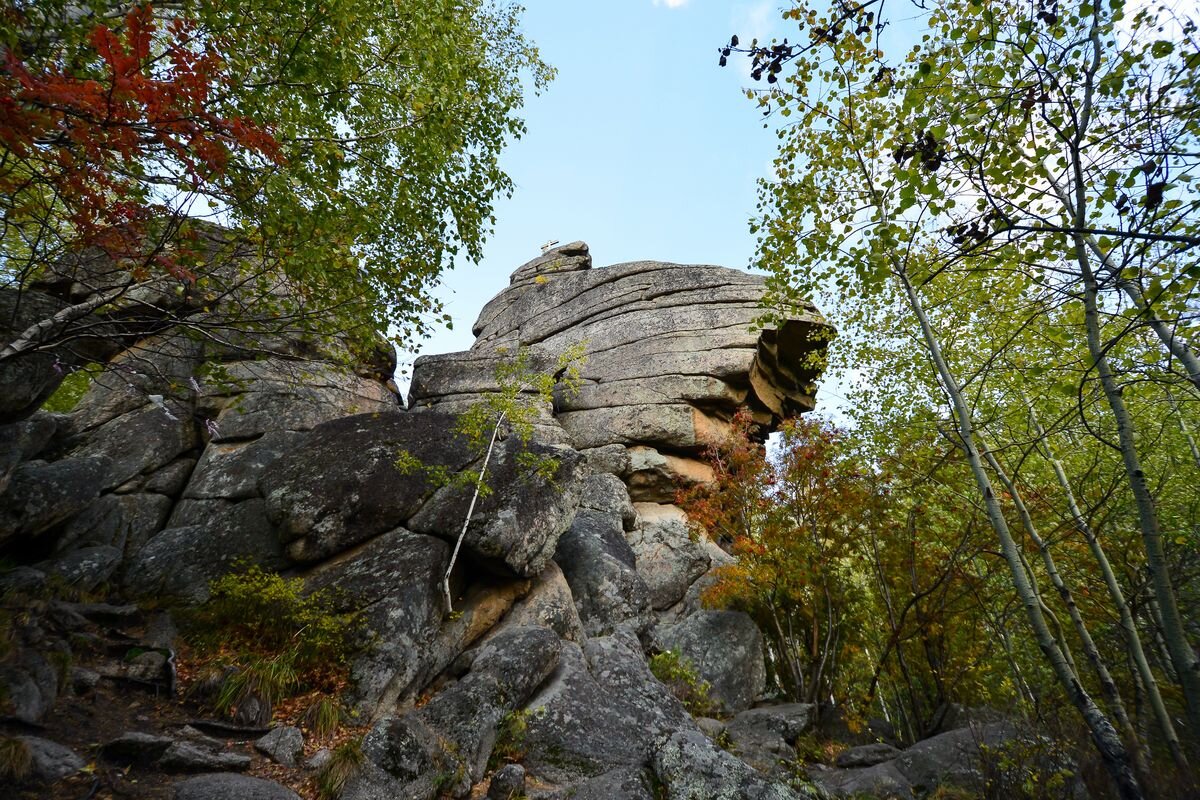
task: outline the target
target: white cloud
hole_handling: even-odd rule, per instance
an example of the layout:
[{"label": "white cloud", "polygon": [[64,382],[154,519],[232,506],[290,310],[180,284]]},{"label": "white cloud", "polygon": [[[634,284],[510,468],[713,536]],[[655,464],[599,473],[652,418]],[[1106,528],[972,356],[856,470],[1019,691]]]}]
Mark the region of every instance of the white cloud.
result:
[{"label": "white cloud", "polygon": [[687,4],[688,0],[653,0],[653,6],[665,6],[669,8],[680,8]]}]

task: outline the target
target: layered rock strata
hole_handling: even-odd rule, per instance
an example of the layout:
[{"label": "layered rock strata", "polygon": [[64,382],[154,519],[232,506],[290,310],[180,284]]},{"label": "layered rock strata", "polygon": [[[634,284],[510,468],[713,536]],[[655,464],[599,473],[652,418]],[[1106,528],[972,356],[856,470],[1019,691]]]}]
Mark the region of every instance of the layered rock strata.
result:
[{"label": "layered rock strata", "polygon": [[[363,744],[368,766],[347,785],[346,798],[465,796],[487,778],[487,763],[504,720],[517,713],[526,717],[526,794],[543,798],[759,797],[784,799],[805,796],[714,745],[647,665],[655,648],[678,650],[701,671],[724,714],[739,714],[757,701],[765,685],[761,634],[744,614],[701,610],[698,591],[729,555],[690,532],[674,492],[712,479],[701,450],[721,437],[738,407],[750,408],[765,435],[784,417],[811,408],[817,369],[829,330],[810,306],[775,326],[754,333],[763,279],[721,267],[640,262],[593,269],[586,244],[575,243],[547,253],[513,272],[511,285],[482,310],[471,351],[418,359],[406,411],[375,362],[362,364],[282,346],[263,359],[223,347],[219,353],[175,329],[157,330],[115,355],[69,415],[38,414],[0,428],[0,552],[22,565],[0,577],[4,586],[45,586],[54,574],[79,587],[109,587],[122,596],[203,600],[211,580],[246,562],[304,578],[310,590],[336,586],[342,610],[362,612],[373,644],[353,665],[358,710],[373,725]],[[484,453],[455,433],[455,415],[502,389],[497,370],[523,348],[536,368],[552,368],[562,353],[581,343],[585,352],[578,394],[558,390],[537,418],[531,442],[504,430],[488,460],[489,491],[475,506],[450,583],[455,613],[446,608],[442,585]],[[52,633],[29,630],[0,669],[18,717],[31,723],[46,716],[64,690],[42,653]],[[153,650],[158,670],[169,653],[169,636]],[[544,468],[528,470],[530,455]]]}]

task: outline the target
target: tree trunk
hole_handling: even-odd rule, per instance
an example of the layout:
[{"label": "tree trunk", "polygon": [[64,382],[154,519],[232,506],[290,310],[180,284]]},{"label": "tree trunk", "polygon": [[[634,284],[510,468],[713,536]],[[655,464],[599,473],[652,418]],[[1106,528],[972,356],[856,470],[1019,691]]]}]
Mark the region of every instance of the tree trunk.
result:
[{"label": "tree trunk", "polygon": [[1101,342],[1098,302],[1098,287],[1083,241],[1076,236],[1075,251],[1084,286],[1085,322],[1089,352],[1094,363],[1107,401],[1116,423],[1120,450],[1128,482],[1133,493],[1153,588],[1161,615],[1167,648],[1187,704],[1189,722],[1194,730],[1200,731],[1200,666],[1185,633],[1164,551],[1155,500],[1142,469],[1136,447],[1133,423]]},{"label": "tree trunk", "polygon": [[940,343],[925,312],[919,296],[905,273],[900,271],[897,276],[920,326],[923,339],[943,387],[953,407],[963,448],[985,506],[988,518],[1000,541],[1002,553],[1009,567],[1016,590],[1025,608],[1039,646],[1070,699],[1087,725],[1102,762],[1113,780],[1123,800],[1145,797],[1131,768],[1127,750],[1109,719],[1094,702],[1069,666],[1042,613],[1042,606],[1027,578],[1021,558],[974,442],[975,435],[971,414],[958,384],[942,356]]},{"label": "tree trunk", "polygon": [[980,436],[980,448],[982,454],[1010,495],[1022,524],[1040,555],[1048,577],[1061,599],[1079,639],[1085,655],[1095,673],[1105,700],[1125,734],[1126,742],[1133,752],[1134,764],[1139,776],[1144,780],[1149,776],[1149,766],[1144,757],[1143,747],[1128,714],[1116,683],[1102,658],[1075,602],[1072,593],[1063,580],[1048,546],[1037,530],[1020,493],[1016,485]]},{"label": "tree trunk", "polygon": [[1185,770],[1188,766],[1172,721],[1163,701],[1156,679],[1148,663],[1133,616],[1102,545],[1080,510],[1064,468],[1051,449],[1046,435],[1031,406],[1031,416],[1043,453],[1051,465],[1057,480],[1065,495],[1069,512],[1076,528],[1083,536],[1100,568],[1111,600],[1119,615],[1129,657],[1135,667],[1136,675],[1142,692],[1149,703],[1175,763]]}]

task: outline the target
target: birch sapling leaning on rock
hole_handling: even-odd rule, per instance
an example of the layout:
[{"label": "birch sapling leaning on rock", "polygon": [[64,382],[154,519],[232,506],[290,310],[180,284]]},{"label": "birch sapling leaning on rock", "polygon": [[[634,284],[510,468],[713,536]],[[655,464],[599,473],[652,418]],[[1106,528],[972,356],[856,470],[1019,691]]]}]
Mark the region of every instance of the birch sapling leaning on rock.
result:
[{"label": "birch sapling leaning on rock", "polygon": [[[578,342],[550,361],[527,348],[519,348],[514,355],[497,366],[495,376],[498,390],[490,393],[459,415],[455,428],[458,435],[468,440],[481,457],[479,469],[450,474],[443,468],[427,467],[406,451],[398,453],[396,466],[406,472],[425,471],[435,483],[444,485],[462,481],[473,491],[443,579],[443,589],[448,613],[454,613],[450,579],[479,501],[492,492],[488,482],[488,471],[497,442],[512,432],[524,446],[532,441],[538,417],[553,404],[556,392],[575,395],[581,382],[580,369],[586,356],[586,342]],[[547,481],[553,481],[558,467],[558,459],[527,450],[518,455],[518,463],[525,472]],[[550,365],[539,371],[538,367],[544,364]]]}]

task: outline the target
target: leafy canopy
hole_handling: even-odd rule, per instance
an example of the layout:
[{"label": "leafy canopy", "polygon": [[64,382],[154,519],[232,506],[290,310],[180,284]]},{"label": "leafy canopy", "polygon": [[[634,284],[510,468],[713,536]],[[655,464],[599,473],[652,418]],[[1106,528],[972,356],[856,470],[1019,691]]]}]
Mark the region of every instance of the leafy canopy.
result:
[{"label": "leafy canopy", "polygon": [[[130,265],[137,280],[165,273],[187,284],[197,275],[163,243],[174,229],[151,222],[205,214],[242,229],[260,253],[275,255],[293,290],[321,300],[343,330],[394,328],[403,341],[423,331],[427,315],[440,309],[429,290],[456,255],[478,258],[496,196],[512,190],[497,161],[502,146],[525,131],[518,116],[527,75],[540,90],[553,74],[519,29],[519,7],[487,0],[246,0],[125,3],[109,0],[16,0],[0,13],[0,282],[22,291],[71,250],[89,244]],[[147,234],[159,240],[144,247]]]}]

